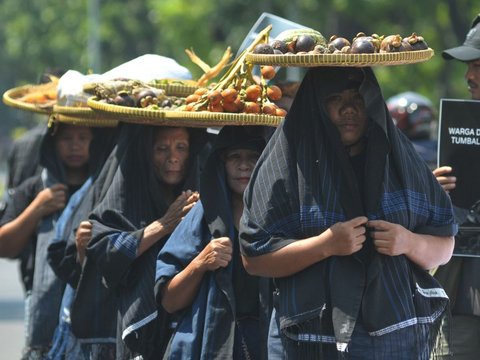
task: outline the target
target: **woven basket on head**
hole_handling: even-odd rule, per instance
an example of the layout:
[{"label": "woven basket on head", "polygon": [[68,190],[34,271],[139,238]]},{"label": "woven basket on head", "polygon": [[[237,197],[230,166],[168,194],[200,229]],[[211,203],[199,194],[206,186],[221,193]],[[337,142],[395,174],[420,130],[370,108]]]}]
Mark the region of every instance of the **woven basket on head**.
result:
[{"label": "woven basket on head", "polygon": [[431,48],[424,50],[398,52],[378,53],[366,54],[368,53],[352,54],[284,54],[280,55],[270,54],[258,54],[250,53],[246,55],[246,60],[252,64],[267,65],[301,67],[333,66],[358,67],[367,67],[381,65],[386,66],[410,64],[417,63],[429,60],[435,54]]},{"label": "woven basket on head", "polygon": [[165,94],[168,96],[185,97],[194,93],[198,88],[195,81],[187,80],[161,80],[153,82],[155,83],[154,87],[165,90]]},{"label": "woven basket on head", "polygon": [[44,114],[51,114],[53,106],[57,101],[49,98],[42,102],[34,102],[24,101],[28,94],[32,94],[38,91],[38,89],[44,89],[46,86],[46,84],[36,85],[29,84],[13,88],[6,91],[3,95],[3,102],[8,106],[27,111],[39,113]]},{"label": "woven basket on head", "polygon": [[102,117],[101,115],[90,108],[86,107],[79,107],[63,106],[55,105],[51,115],[49,121],[65,123],[73,125],[93,127],[114,127],[118,125],[118,120],[110,117]]},{"label": "woven basket on head", "polygon": [[154,110],[146,108],[139,108],[114,105],[98,101],[94,98],[89,98],[88,105],[97,112],[101,114],[105,117],[110,117],[123,122],[154,125],[165,126],[208,127],[212,127],[228,125],[255,125],[278,126],[284,117],[260,114],[234,113],[219,113],[204,111],[197,112],[193,111],[169,110]]}]

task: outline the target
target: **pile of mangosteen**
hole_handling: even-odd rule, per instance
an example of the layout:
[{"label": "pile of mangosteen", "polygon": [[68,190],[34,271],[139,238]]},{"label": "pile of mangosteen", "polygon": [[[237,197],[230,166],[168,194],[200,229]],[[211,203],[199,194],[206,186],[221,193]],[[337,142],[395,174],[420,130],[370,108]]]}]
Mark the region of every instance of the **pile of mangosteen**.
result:
[{"label": "pile of mangosteen", "polygon": [[429,48],[423,37],[414,33],[406,38],[398,34],[385,36],[385,35],[380,36],[376,34],[368,36],[364,33],[360,32],[350,41],[346,38],[335,35],[331,36],[328,42],[317,41],[315,37],[308,34],[300,35],[289,41],[275,39],[269,43],[262,43],[256,46],[253,51],[256,54],[275,54],[279,55],[284,54],[336,54],[340,53],[347,54],[370,53],[385,53],[424,50]]}]

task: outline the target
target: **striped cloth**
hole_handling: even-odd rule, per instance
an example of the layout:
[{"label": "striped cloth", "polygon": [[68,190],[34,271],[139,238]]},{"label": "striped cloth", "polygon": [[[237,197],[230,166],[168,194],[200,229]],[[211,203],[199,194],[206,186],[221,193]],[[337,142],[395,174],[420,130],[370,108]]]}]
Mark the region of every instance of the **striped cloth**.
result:
[{"label": "striped cloth", "polygon": [[[227,266],[205,274],[191,306],[178,312],[177,324],[168,348],[168,359],[233,359],[239,352],[242,359],[247,359],[247,354],[252,359],[260,359],[261,347],[244,340],[248,337],[236,325],[236,310],[246,297],[257,297],[259,304],[262,300],[262,289],[258,290],[259,278],[247,275],[241,262],[233,219],[231,196],[226,177],[222,156],[227,148],[242,148],[253,149],[259,153],[264,149],[263,127],[222,127],[212,151],[207,160],[201,176],[201,199],[173,232],[158,255],[156,266],[156,294],[158,303],[161,304],[161,294],[163,286],[186,267],[205,247],[212,239],[227,236],[234,241],[233,259]],[[266,333],[266,328],[261,331],[261,325],[266,323],[262,317],[262,309],[258,305],[251,336],[264,346],[265,342],[259,341],[260,334]],[[252,289],[245,286],[245,282],[250,282]],[[236,338],[244,339],[242,346]]]},{"label": "striped cloth", "polygon": [[[319,234],[338,222],[364,215],[371,219],[380,219],[399,224],[414,232],[442,236],[455,235],[457,228],[453,215],[450,200],[409,142],[394,125],[387,111],[379,86],[371,69],[339,68],[315,68],[308,71],[284,123],[277,129],[261,157],[245,194],[245,208],[241,224],[240,242],[243,253],[248,256],[258,256],[275,251],[295,241]],[[437,326],[447,308],[448,298],[436,281],[404,256],[388,257],[374,251],[371,238],[367,237],[366,243],[362,250],[352,256],[332,257],[317,263],[294,275],[275,280],[278,287],[278,304],[276,310],[279,314],[282,336],[300,344],[295,349],[307,348],[312,339],[333,339],[340,351],[345,351],[350,342],[359,314],[369,334],[380,336],[407,327],[419,330],[418,349],[434,343]],[[365,101],[369,124],[366,136],[366,158],[363,189],[359,189],[355,174],[338,132],[328,117],[324,102],[329,95],[344,90],[349,79],[360,74],[363,79],[359,89]],[[426,333],[424,327],[433,331],[428,339],[421,335]]]},{"label": "striped cloth", "polygon": [[[165,187],[156,178],[152,164],[153,137],[155,133],[156,126],[132,125],[125,125],[122,131],[129,136],[121,136],[118,146],[123,149],[118,169],[113,178],[112,183],[103,200],[89,217],[93,227],[93,237],[87,249],[88,256],[97,266],[101,273],[105,285],[116,293],[118,310],[117,335],[117,358],[126,358],[141,355],[145,358],[159,358],[169,337],[166,333],[169,318],[163,310],[157,311],[154,294],[155,272],[155,264],[157,255],[166,238],[159,241],[138,258],[135,257],[138,245],[143,235],[143,229],[155,220],[161,218],[168,208],[164,198]],[[184,189],[198,189],[198,165],[194,156],[189,165],[189,173],[183,185],[175,191],[177,195]],[[191,131],[190,154],[199,154],[203,142],[199,140],[205,132],[199,130]]]}]

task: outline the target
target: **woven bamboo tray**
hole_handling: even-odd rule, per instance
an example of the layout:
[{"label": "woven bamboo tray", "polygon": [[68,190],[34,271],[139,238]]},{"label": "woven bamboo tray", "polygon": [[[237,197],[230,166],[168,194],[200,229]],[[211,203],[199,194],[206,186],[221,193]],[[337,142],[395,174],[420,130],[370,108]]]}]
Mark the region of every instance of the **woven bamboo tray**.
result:
[{"label": "woven bamboo tray", "polygon": [[185,97],[194,93],[198,88],[198,86],[185,82],[172,80],[164,83],[161,81],[156,83],[154,87],[165,90],[165,94],[168,96]]},{"label": "woven bamboo tray", "polygon": [[227,125],[255,125],[278,126],[283,119],[283,117],[259,114],[233,113],[217,113],[204,111],[200,112],[195,112],[164,110],[155,110],[140,108],[127,107],[109,104],[97,101],[94,97],[88,99],[88,105],[103,116],[113,118],[119,121],[131,123],[165,126],[206,127],[222,126]]},{"label": "woven bamboo tray", "polygon": [[434,54],[433,49],[400,52],[378,53],[368,54],[364,53],[360,54],[290,54],[280,55],[258,54],[250,53],[246,55],[246,61],[254,64],[283,66],[302,67],[334,66],[357,67],[367,67],[381,65],[388,66],[410,64],[422,62],[429,60]]},{"label": "woven bamboo tray", "polygon": [[76,107],[55,105],[51,116],[50,121],[56,121],[76,125],[82,126],[97,127],[114,127],[118,125],[118,120],[108,117],[103,117],[98,113],[89,107]]},{"label": "woven bamboo tray", "polygon": [[46,104],[32,103],[21,101],[18,99],[31,92],[35,87],[35,85],[30,85],[30,84],[7,90],[3,95],[3,102],[8,106],[23,110],[44,114],[50,114],[52,111],[53,103]]},{"label": "woven bamboo tray", "polygon": [[49,121],[54,122],[58,122],[72,125],[92,127],[116,127],[120,123],[116,120],[96,117],[86,118],[67,115],[56,113],[51,113]]},{"label": "woven bamboo tray", "polygon": [[238,125],[244,126],[249,125],[261,125],[277,127],[284,118],[280,116],[267,115],[263,114],[237,113],[214,112],[204,111],[165,111],[165,119],[184,121],[192,121],[201,124],[207,124],[208,127],[213,126]]}]

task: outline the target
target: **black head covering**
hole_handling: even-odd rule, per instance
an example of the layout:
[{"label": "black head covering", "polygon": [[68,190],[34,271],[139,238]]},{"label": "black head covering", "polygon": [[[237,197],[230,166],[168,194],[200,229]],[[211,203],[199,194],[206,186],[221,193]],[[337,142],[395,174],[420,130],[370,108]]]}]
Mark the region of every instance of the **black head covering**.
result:
[{"label": "black head covering", "polygon": [[[153,290],[155,277],[155,265],[156,257],[165,240],[160,240],[137,259],[135,259],[136,247],[143,235],[144,227],[163,216],[169,205],[165,200],[165,187],[156,177],[153,167],[153,149],[155,126],[127,125],[121,130],[127,134],[119,144],[123,151],[124,155],[114,176],[113,181],[104,198],[90,216],[90,221],[93,225],[93,237],[87,249],[87,254],[100,270],[106,285],[118,294],[119,327],[117,336],[121,336],[129,349],[121,348],[121,340],[116,349],[121,353],[125,351],[146,356],[157,356],[150,351],[162,351],[161,339],[165,340],[165,334],[158,335],[159,327],[168,319],[162,310],[157,314]],[[198,190],[198,175],[200,168],[197,158],[201,151],[206,137],[203,129],[189,129],[190,137],[190,156],[186,180],[176,190],[176,196],[183,190]],[[110,237],[124,232],[135,243],[132,248],[133,256],[125,254]]]},{"label": "black head covering", "polygon": [[[47,261],[49,257],[48,248],[51,240],[55,238],[57,220],[61,212],[57,212],[43,218],[38,228],[36,245],[32,255],[35,259],[32,293],[29,305],[30,307],[27,332],[27,346],[49,346],[58,319],[59,309],[65,284],[61,278],[55,276],[53,270]],[[46,133],[43,139],[40,152],[40,163],[44,168],[41,177],[45,188],[59,182],[66,183],[66,175],[64,166],[58,156],[55,146],[55,135],[51,133]],[[115,137],[114,130],[110,129],[103,131],[96,129],[90,145],[89,168],[88,176],[94,179],[97,175],[111,148]],[[76,217],[72,217],[65,228],[65,237],[76,226],[75,222],[80,220]],[[61,124],[57,126],[66,126]]]},{"label": "black head covering", "polygon": [[[389,115],[378,84],[370,68],[337,68],[324,67],[309,69],[285,120],[270,140],[258,163],[245,194],[245,207],[240,228],[241,250],[248,256],[256,256],[275,251],[297,240],[320,234],[335,223],[363,215],[371,219],[381,219],[400,224],[413,232],[451,237],[456,231],[450,200],[409,142],[394,125]],[[372,334],[378,334],[417,323],[419,318],[427,317],[438,326],[440,314],[444,313],[448,299],[442,295],[426,299],[415,290],[415,284],[437,290],[439,286],[431,277],[412,263],[405,256],[389,257],[373,251],[371,240],[368,236],[365,247],[353,256],[331,257],[289,277],[276,279],[280,296],[278,310],[282,335],[302,345],[301,332],[321,335],[336,343],[339,349],[344,350],[348,344],[360,312],[366,329]],[[363,79],[358,89],[364,99],[369,123],[366,135],[366,157],[363,188],[359,188],[348,154],[341,141],[339,133],[329,118],[325,103],[327,96],[352,86],[356,87],[356,78]],[[391,298],[387,295],[399,291],[401,295]],[[429,322],[416,327],[431,326]]]},{"label": "black head covering", "polygon": [[[102,135],[107,131],[112,134],[115,144],[97,177],[95,177],[92,185],[83,196],[81,202],[76,210],[74,215],[77,220],[72,222],[73,231],[70,229],[70,237],[65,231],[65,238],[58,239],[49,246],[48,260],[56,275],[75,289],[73,300],[70,309],[70,318],[72,331],[78,339],[87,339],[91,342],[95,339],[111,341],[116,335],[117,308],[114,294],[102,285],[102,277],[93,261],[87,256],[82,267],[77,260],[77,251],[75,239],[75,230],[79,223],[87,219],[89,214],[102,199],[112,182],[120,161],[123,156],[127,141],[130,135],[127,131],[120,131],[124,124],[120,124],[117,128],[112,130],[104,129],[100,138],[103,144],[109,144],[108,134]],[[116,145],[116,139],[120,136],[121,146]]]},{"label": "black head covering", "polygon": [[[81,268],[77,260],[77,253],[75,241],[75,231],[81,221],[87,220],[89,214],[93,209],[99,200],[102,189],[108,186],[111,182],[111,178],[108,177],[112,167],[116,167],[119,164],[114,161],[116,152],[116,144],[119,133],[119,128],[92,128],[93,138],[90,147],[89,172],[91,172],[91,181],[92,185],[84,193],[83,198],[77,206],[68,225],[65,228],[62,238],[55,239],[49,246],[47,259],[50,265],[57,276],[64,281],[70,283],[71,286],[76,287],[81,270]],[[48,140],[48,144],[44,143],[44,148],[50,148],[54,145]],[[61,167],[57,171],[63,174],[63,168]],[[45,162],[51,161],[51,158],[45,158]]]},{"label": "black head covering", "polygon": [[[259,294],[258,278],[247,275],[241,262],[232,209],[231,191],[227,182],[224,159],[227,152],[234,149],[250,149],[261,153],[265,145],[265,128],[261,126],[225,126],[220,131],[205,164],[201,177],[200,189],[201,199],[174,231],[159,254],[157,262],[157,281],[156,288],[157,300],[160,305],[162,289],[168,281],[185,268],[212,239],[220,237],[228,237],[232,240],[234,249],[232,260],[227,267],[218,269],[204,276],[192,304],[179,314],[178,325],[169,346],[170,358],[196,358],[209,359],[213,358],[224,359],[232,358],[236,334],[235,313],[245,315],[241,308],[256,312],[249,315],[256,318],[260,316],[262,324],[266,324],[265,318],[258,306],[259,296],[261,302],[265,294]],[[243,349],[248,352],[248,346]]]},{"label": "black head covering", "polygon": [[225,175],[225,168],[223,159],[223,155],[230,150],[241,148],[254,150],[261,154],[264,148],[266,143],[264,135],[265,128],[261,126],[225,126],[221,130],[214,144],[212,151],[205,164],[205,168],[202,173],[200,186],[202,202],[205,210],[205,217],[211,233],[214,237],[231,236],[229,229],[233,228],[233,221],[231,215],[230,191],[228,188]]}]

